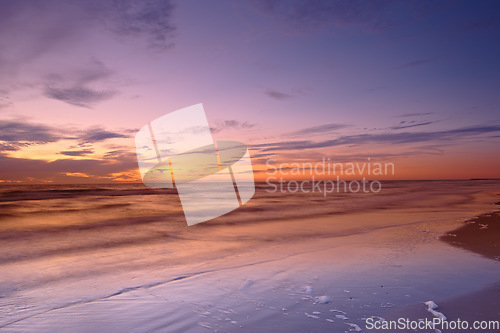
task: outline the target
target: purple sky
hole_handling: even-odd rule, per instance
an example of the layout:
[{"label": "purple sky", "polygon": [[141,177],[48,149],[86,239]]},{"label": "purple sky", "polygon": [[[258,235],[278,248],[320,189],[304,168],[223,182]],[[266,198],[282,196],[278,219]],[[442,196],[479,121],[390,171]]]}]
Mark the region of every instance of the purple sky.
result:
[{"label": "purple sky", "polygon": [[496,1],[317,1],[97,1],[0,1],[0,180],[70,182],[127,180],[138,179],[133,137],[137,128],[168,112],[202,102],[216,138],[239,140],[250,146],[258,170],[269,156],[285,162],[320,160],[323,156],[345,161],[372,158],[399,163],[397,178],[463,178],[500,177],[498,150],[500,139],[500,3]]}]

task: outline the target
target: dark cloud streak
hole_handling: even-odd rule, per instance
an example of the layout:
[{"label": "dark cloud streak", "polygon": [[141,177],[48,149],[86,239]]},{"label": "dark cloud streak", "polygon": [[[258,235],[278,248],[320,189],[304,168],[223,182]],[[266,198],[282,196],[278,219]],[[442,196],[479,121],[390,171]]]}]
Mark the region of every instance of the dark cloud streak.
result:
[{"label": "dark cloud streak", "polygon": [[87,150],[71,151],[61,151],[60,154],[68,156],[83,156],[88,155],[93,153],[94,151],[90,149],[85,149]]},{"label": "dark cloud streak", "polygon": [[99,102],[109,99],[117,94],[117,91],[107,90],[94,90],[90,88],[82,87],[58,88],[47,86],[44,91],[44,95],[47,97],[58,100],[77,106],[82,107],[89,108]]},{"label": "dark cloud streak", "polygon": [[399,117],[413,117],[422,116],[431,115],[435,113],[433,112],[424,112],[422,113],[412,113],[399,115]]},{"label": "dark cloud streak", "polygon": [[130,130],[119,131],[111,131],[98,127],[87,128],[83,130],[75,129],[71,130],[58,128],[40,124],[36,124],[23,121],[11,120],[0,120],[0,151],[15,151],[25,147],[33,145],[51,143],[63,140],[77,140],[82,144],[93,143],[115,138],[125,138],[130,137]]},{"label": "dark cloud streak", "polygon": [[5,156],[0,154],[0,172],[3,180],[18,181],[24,181],[28,179],[34,179],[43,180],[63,178],[65,173],[79,173],[86,174],[93,177],[109,177],[115,173],[126,172],[137,168],[137,163],[135,155],[130,154],[121,156],[116,159],[97,160],[95,159],[61,159],[50,162],[48,161],[20,158],[14,158]]},{"label": "dark cloud streak", "polygon": [[212,132],[212,133],[216,133],[220,132],[224,130],[233,129],[241,130],[242,129],[249,129],[254,127],[256,125],[246,122],[242,122],[235,120],[227,120],[223,121],[219,121],[215,126],[209,127]]},{"label": "dark cloud streak", "polygon": [[95,88],[102,87],[105,82],[111,78],[114,73],[100,61],[96,59],[92,59],[91,61],[81,66],[76,70],[64,74],[53,73],[47,76],[47,81],[43,92],[46,97],[53,99],[62,101],[76,106],[90,108],[97,103],[111,98],[117,94],[117,90],[106,88]]},{"label": "dark cloud streak", "polygon": [[251,146],[254,148],[259,148],[264,152],[286,150],[310,149],[331,147],[345,145],[387,144],[395,145],[400,144],[411,144],[415,143],[455,141],[461,139],[466,139],[484,134],[500,132],[500,125],[486,125],[484,126],[475,126],[435,132],[412,132],[394,133],[372,134],[364,134],[345,136],[341,136],[336,139],[326,140],[317,142],[309,140],[282,142],[269,143]]},{"label": "dark cloud streak", "polygon": [[306,128],[296,131],[290,133],[287,135],[294,136],[299,136],[308,135],[321,134],[326,132],[330,132],[334,131],[348,127],[348,125],[342,124],[330,123],[332,124],[327,124],[311,127]]},{"label": "dark cloud streak", "polygon": [[284,100],[289,99],[294,97],[294,95],[289,94],[285,93],[270,89],[269,89],[265,91],[265,94],[274,99],[280,100]]},{"label": "dark cloud streak", "polygon": [[79,140],[83,143],[88,143],[104,141],[105,140],[115,138],[125,138],[129,137],[129,135],[116,132],[112,132],[101,128],[93,128],[85,131],[81,133],[78,137]]},{"label": "dark cloud streak", "polygon": [[421,126],[429,125],[435,122],[430,121],[427,121],[425,122],[418,123],[405,125],[404,126],[403,121],[400,125],[391,127],[391,129],[396,130],[409,128]]},{"label": "dark cloud streak", "polygon": [[48,126],[39,124],[34,124],[18,121],[0,121],[0,141],[9,142],[15,144],[19,142],[23,142],[38,143],[36,144],[54,142],[60,140],[61,136],[52,128]]}]

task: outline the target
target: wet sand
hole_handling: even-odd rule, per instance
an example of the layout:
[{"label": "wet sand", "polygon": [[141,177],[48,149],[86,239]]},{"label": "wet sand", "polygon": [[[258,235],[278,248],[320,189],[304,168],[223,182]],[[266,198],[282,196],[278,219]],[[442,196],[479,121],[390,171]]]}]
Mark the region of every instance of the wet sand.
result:
[{"label": "wet sand", "polygon": [[[355,332],[358,328],[366,331],[366,318],[374,316],[388,319],[402,317],[412,319],[433,318],[422,302],[434,300],[449,318],[486,320],[498,318],[499,301],[498,288],[475,291],[483,286],[493,285],[500,274],[500,267],[495,260],[481,258],[473,253],[452,247],[439,240],[437,231],[432,229],[432,223],[427,222],[386,228],[371,232],[330,239],[319,239],[313,243],[304,240],[296,242],[294,251],[288,246],[273,246],[265,249],[273,253],[264,257],[260,251],[249,254],[241,254],[217,263],[213,262],[195,266],[185,265],[174,270],[164,270],[156,277],[172,275],[167,280],[155,280],[150,277],[151,283],[116,289],[110,294],[54,306],[37,314],[32,313],[0,329],[6,332],[124,332],[324,332]],[[92,280],[78,280],[78,287],[92,289]],[[48,288],[51,293],[64,293],[61,285],[55,285]],[[116,276],[117,281],[133,281],[130,276]],[[28,293],[24,297],[35,296]]]},{"label": "wet sand", "polygon": [[[471,326],[474,321],[494,321],[500,325],[500,280],[483,285],[479,284],[475,287],[476,290],[468,292],[458,289],[455,296],[431,298],[440,307],[435,309],[445,315],[448,321],[467,320]],[[500,261],[500,220],[499,211],[483,214],[463,222],[463,225],[456,229],[445,233],[440,239],[446,243],[456,247],[495,261]],[[433,320],[435,316],[428,312],[427,307],[423,302],[410,304],[389,314],[383,319],[390,320],[396,320],[402,317],[414,320],[425,319]],[[457,267],[457,275],[455,279],[464,278],[460,275],[464,270],[473,271],[475,267],[467,267],[468,260],[464,260],[463,267]],[[499,332],[500,329],[478,330],[471,329],[468,331],[485,332]],[[388,332],[397,332],[401,330],[388,330]],[[451,332],[454,330],[442,330],[442,332]],[[478,271],[474,274],[482,274],[483,272]]]},{"label": "wet sand", "polygon": [[490,213],[481,215],[465,222],[465,225],[456,230],[452,231],[441,237],[442,240],[450,244],[482,255],[488,258],[500,261],[500,211]]},{"label": "wet sand", "polygon": [[[490,213],[481,215],[466,222],[464,226],[441,237],[441,239],[450,244],[479,254],[486,257],[500,262],[500,211]],[[440,307],[447,313],[449,318],[454,319],[467,317],[470,320],[500,320],[500,277],[499,281],[487,287],[474,292],[441,301]]]}]

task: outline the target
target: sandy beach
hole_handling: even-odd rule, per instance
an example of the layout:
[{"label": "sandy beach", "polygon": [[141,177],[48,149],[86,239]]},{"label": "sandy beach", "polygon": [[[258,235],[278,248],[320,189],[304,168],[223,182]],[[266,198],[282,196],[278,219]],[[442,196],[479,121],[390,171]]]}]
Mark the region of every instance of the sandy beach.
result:
[{"label": "sandy beach", "polygon": [[[368,196],[339,194],[335,197],[312,196],[303,211],[288,208],[305,199],[299,195],[267,193],[264,184],[258,187],[256,196],[247,207],[209,222],[190,227],[184,226],[178,206],[171,201],[153,216],[147,214],[148,209],[165,204],[166,191],[153,194],[138,185],[96,189],[30,189],[16,195],[20,198],[38,196],[36,200],[10,200],[12,193],[4,193],[1,204],[10,208],[9,214],[3,217],[0,296],[0,332],[11,332],[323,332],[378,331],[367,329],[367,318],[391,320],[406,318],[410,320],[434,319],[424,302],[432,300],[449,319],[478,320],[498,320],[500,308],[498,299],[500,268],[497,240],[499,220],[495,204],[498,200],[498,181],[471,181],[467,182],[399,182],[387,184],[385,194]],[[97,205],[101,206],[100,213],[88,209]],[[42,202],[51,209],[37,210]]]}]

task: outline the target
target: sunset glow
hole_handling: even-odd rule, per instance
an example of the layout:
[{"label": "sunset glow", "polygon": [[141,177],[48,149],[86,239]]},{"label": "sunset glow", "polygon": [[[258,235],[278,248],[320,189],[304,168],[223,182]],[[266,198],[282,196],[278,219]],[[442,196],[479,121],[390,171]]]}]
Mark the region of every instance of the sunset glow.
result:
[{"label": "sunset glow", "polygon": [[[147,23],[139,15],[129,17],[103,3],[67,3],[54,12],[50,1],[36,8],[8,3],[3,13],[0,37],[2,41],[0,93],[0,179],[4,182],[140,182],[133,140],[136,131],[149,120],[190,105],[203,103],[215,140],[237,139],[249,146],[257,181],[266,179],[266,160],[274,159],[281,163],[316,163],[326,157],[341,163],[367,161],[395,164],[396,172],[383,179],[459,179],[500,177],[498,146],[500,138],[499,98],[500,52],[498,27],[481,22],[491,22],[492,13],[471,2],[440,2],[425,7],[418,2],[361,7],[352,12],[311,6],[302,17],[294,17],[294,11],[306,10],[306,4],[266,6],[264,2],[211,3],[188,1],[173,5],[166,1],[162,8],[143,8]],[[163,15],[147,17],[157,10]]]}]

